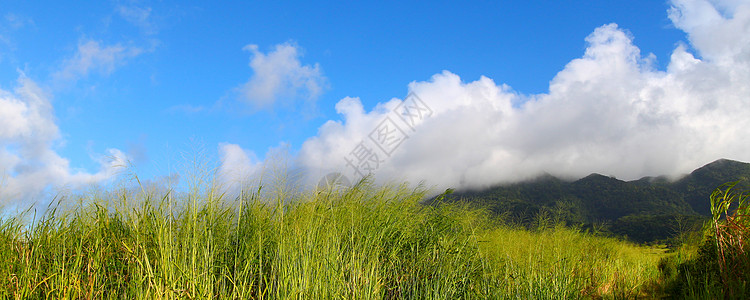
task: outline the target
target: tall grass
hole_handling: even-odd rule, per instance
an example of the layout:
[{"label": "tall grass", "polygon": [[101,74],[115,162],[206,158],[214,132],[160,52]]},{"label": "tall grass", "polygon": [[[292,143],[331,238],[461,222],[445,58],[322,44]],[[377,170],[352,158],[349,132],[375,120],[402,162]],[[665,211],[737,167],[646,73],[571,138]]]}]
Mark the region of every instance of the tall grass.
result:
[{"label": "tall grass", "polygon": [[694,242],[694,249],[687,249],[685,259],[679,262],[661,262],[664,266],[672,268],[670,279],[669,288],[676,297],[688,299],[747,299],[750,295],[750,242],[750,209],[748,201],[750,195],[744,192],[739,192],[735,190],[737,182],[725,184],[717,188],[710,196],[710,201],[712,216],[712,221],[704,226],[702,238]]},{"label": "tall grass", "polygon": [[195,187],[183,194],[168,190],[159,192],[155,189],[122,189],[59,197],[43,215],[10,217],[0,220],[0,297],[10,299],[177,299],[221,298],[226,299],[405,299],[592,298],[602,297],[635,298],[655,293],[654,285],[659,278],[657,264],[661,251],[558,226],[540,226],[536,231],[518,228],[492,220],[482,211],[451,204],[422,205],[426,190],[405,185],[376,186],[366,180],[346,190],[292,193],[282,189],[267,193],[262,185],[243,190],[239,196],[230,198],[211,186]]},{"label": "tall grass", "polygon": [[554,227],[531,231],[508,228],[499,228],[485,233],[488,242],[486,255],[496,269],[494,274],[497,278],[495,295],[526,295],[525,298],[543,299],[548,298],[564,299],[607,296],[622,299],[645,297],[654,297],[661,292],[658,279],[660,275],[657,264],[664,255],[664,249],[643,247],[623,242],[614,238],[601,237],[572,228],[554,225]]},{"label": "tall grass", "polygon": [[732,191],[737,182],[722,186],[714,191],[711,196],[712,227],[717,255],[718,262],[722,285],[729,297],[742,296],[748,296],[748,279],[750,279],[750,245],[748,241],[750,237],[750,207],[748,201],[750,195]]}]

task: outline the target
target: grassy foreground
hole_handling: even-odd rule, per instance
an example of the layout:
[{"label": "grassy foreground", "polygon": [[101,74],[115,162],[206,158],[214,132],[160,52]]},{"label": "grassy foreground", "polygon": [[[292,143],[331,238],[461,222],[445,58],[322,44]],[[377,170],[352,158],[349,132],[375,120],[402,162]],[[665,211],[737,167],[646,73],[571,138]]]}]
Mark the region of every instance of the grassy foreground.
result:
[{"label": "grassy foreground", "polygon": [[95,299],[106,298],[139,299],[210,298],[233,299],[415,299],[489,299],[635,298],[655,296],[659,279],[658,261],[666,255],[662,251],[559,226],[541,226],[537,229],[528,230],[490,220],[483,212],[453,205],[426,206],[421,204],[425,191],[402,186],[376,186],[364,182],[346,191],[303,194],[258,188],[231,200],[209,189],[180,196],[141,189],[137,191],[92,192],[76,198],[58,198],[57,204],[41,216],[28,215],[0,219],[0,299]]}]

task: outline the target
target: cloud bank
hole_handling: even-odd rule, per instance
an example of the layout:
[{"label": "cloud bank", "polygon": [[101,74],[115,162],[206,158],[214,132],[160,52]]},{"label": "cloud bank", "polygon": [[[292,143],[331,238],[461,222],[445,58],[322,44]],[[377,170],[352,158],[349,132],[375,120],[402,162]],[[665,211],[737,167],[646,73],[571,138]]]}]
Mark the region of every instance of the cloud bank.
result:
[{"label": "cloud bank", "polygon": [[[103,181],[112,177],[128,159],[126,154],[116,149],[108,149],[107,154],[95,159],[100,163],[100,170],[95,173],[75,171],[70,168],[68,160],[58,155],[54,149],[55,145],[60,139],[59,129],[55,123],[53,109],[48,96],[31,80],[21,74],[16,88],[11,92],[0,89],[0,207],[7,208],[17,205],[27,205],[38,200],[50,200],[42,194],[50,187],[69,187],[73,188]],[[22,209],[28,207],[16,207]]]},{"label": "cloud bank", "polygon": [[[335,106],[343,121],[329,121],[320,127],[317,135],[303,143],[297,162],[306,169],[312,182],[333,171],[339,171],[351,178],[359,177],[353,166],[368,167],[378,180],[395,180],[424,181],[430,186],[474,188],[525,179],[546,172],[553,175],[574,178],[596,172],[627,179],[664,174],[678,175],[719,158],[750,161],[750,144],[746,140],[750,130],[750,3],[746,1],[725,1],[720,3],[698,0],[675,0],[668,14],[674,25],[687,33],[689,44],[679,44],[672,53],[666,70],[656,70],[653,55],[643,55],[628,33],[613,23],[599,27],[585,39],[587,47],[582,57],[572,60],[551,80],[548,94],[525,95],[485,77],[466,83],[457,75],[444,71],[423,82],[412,82],[407,89],[418,98],[394,99],[380,104],[366,112],[358,98],[344,98]],[[430,110],[430,115],[420,117],[413,127],[400,117],[414,115],[413,99],[420,99]]]},{"label": "cloud bank", "polygon": [[310,102],[315,100],[320,96],[327,86],[327,81],[318,64],[312,65],[302,65],[299,59],[301,57],[300,50],[297,46],[291,43],[277,44],[268,54],[260,52],[257,45],[244,46],[243,50],[249,51],[253,54],[250,64],[254,74],[246,83],[239,87],[240,99],[258,108],[267,108],[279,100],[287,98],[303,97]]}]

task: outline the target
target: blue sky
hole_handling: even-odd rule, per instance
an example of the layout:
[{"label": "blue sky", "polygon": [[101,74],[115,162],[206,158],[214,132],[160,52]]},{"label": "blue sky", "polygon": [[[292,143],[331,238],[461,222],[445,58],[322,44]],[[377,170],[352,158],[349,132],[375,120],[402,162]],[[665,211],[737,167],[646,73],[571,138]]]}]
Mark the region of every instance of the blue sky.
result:
[{"label": "blue sky", "polygon": [[[170,174],[170,168],[197,143],[218,160],[227,161],[229,144],[252,170],[271,148],[287,145],[294,162],[309,169],[341,159],[374,125],[362,125],[358,135],[340,135],[337,152],[329,150],[339,124],[343,133],[357,131],[355,114],[346,117],[336,108],[350,102],[347,97],[356,97],[366,115],[377,120],[392,98],[404,99],[409,92],[441,90],[441,79],[457,77],[461,89],[482,83],[491,91],[498,87],[515,109],[506,110],[503,116],[529,114],[534,108],[559,97],[550,88],[550,82],[564,79],[565,70],[575,73],[572,63],[596,47],[596,30],[611,40],[623,33],[623,45],[639,50],[632,64],[638,69],[635,81],[653,77],[669,78],[673,52],[678,48],[702,62],[719,64],[721,53],[708,49],[720,41],[706,42],[701,28],[728,30],[713,23],[699,23],[707,15],[735,25],[734,34],[742,34],[746,1],[682,1],[669,2],[651,1],[491,1],[423,3],[413,2],[342,3],[338,2],[245,2],[219,3],[176,1],[88,1],[84,3],[5,1],[0,9],[0,85],[9,100],[29,101],[20,90],[33,85],[53,109],[41,117],[53,133],[34,143],[69,162],[63,177],[79,173],[79,180],[39,180],[52,185],[102,181],[110,177],[101,163],[104,155],[120,155],[132,161],[141,177],[153,178]],[[573,147],[577,153],[613,150],[585,145],[630,145],[629,152],[650,151],[639,148],[649,140],[635,135],[644,130],[648,120],[613,129],[597,124],[574,124],[572,116],[555,123],[539,111],[540,118],[521,119],[536,130],[523,135],[534,136],[540,131],[538,140],[514,136],[512,142],[482,144],[487,153],[436,153],[428,165],[460,157],[446,169],[423,171],[465,174],[460,179],[484,177],[487,170],[500,168],[523,177],[542,171],[575,177],[587,172],[608,172],[619,177],[635,177],[656,172],[680,173],[720,157],[743,159],[741,148],[731,153],[700,152],[699,156],[686,156],[663,163],[653,163],[663,156],[625,154],[610,156],[580,168],[577,156],[543,149]],[[5,161],[6,177],[20,179],[26,170],[51,168],[50,161],[24,152],[24,134],[8,134],[0,143],[9,158]],[[430,130],[417,131],[399,155],[384,163],[382,174],[404,174],[399,168],[420,169],[421,164],[409,166],[410,157],[429,157],[424,149],[445,147],[440,138],[428,139]],[[731,94],[740,105],[748,92],[732,84],[726,89],[707,87],[712,96]],[[582,125],[603,128],[589,139],[576,139]],[[455,111],[450,101],[434,100],[436,113]],[[665,113],[660,107],[677,98],[665,98],[646,108],[646,112]],[[695,113],[689,109],[677,109],[667,114],[682,124],[688,121],[674,115]],[[660,134],[669,136],[698,129],[678,126]],[[491,120],[477,128],[512,127],[516,123],[495,124]],[[552,143],[545,134],[566,137],[568,142]],[[404,179],[422,181],[421,171],[412,171]],[[455,179],[435,180],[440,185],[458,185]],[[735,66],[748,62],[741,56],[733,56]],[[696,138],[687,142],[701,146],[710,142]],[[320,159],[317,151],[331,154],[332,159]],[[508,180],[511,174],[488,179],[492,181]],[[634,86],[641,96],[652,90]],[[725,65],[713,66],[736,75]],[[572,114],[586,114],[567,105]],[[723,128],[721,124],[708,124],[706,128]],[[746,49],[740,37],[740,44],[731,47]],[[325,148],[315,143],[328,139]],[[551,128],[566,128],[571,130],[556,132]],[[598,89],[619,86],[601,84]],[[493,82],[481,83],[482,75]],[[464,124],[466,120],[457,118],[455,124]],[[17,196],[26,190],[18,187]]]}]

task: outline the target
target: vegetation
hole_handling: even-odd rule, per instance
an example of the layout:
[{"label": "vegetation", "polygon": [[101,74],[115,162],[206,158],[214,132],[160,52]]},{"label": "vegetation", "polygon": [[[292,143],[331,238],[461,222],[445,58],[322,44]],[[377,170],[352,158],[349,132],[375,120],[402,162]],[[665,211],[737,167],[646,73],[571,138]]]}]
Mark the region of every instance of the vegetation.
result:
[{"label": "vegetation", "polygon": [[[501,202],[509,208],[538,209],[533,216],[526,215],[521,222],[512,214],[482,209],[471,203],[456,201],[450,190],[424,204],[426,189],[405,185],[377,186],[366,180],[346,189],[299,192],[282,183],[249,187],[234,197],[227,196],[203,174],[199,181],[188,183],[188,192],[182,193],[138,182],[137,188],[121,188],[108,191],[92,190],[83,194],[58,196],[48,210],[36,216],[33,211],[0,218],[0,299],[209,299],[504,299],[693,298],[747,298],[750,261],[748,254],[748,194],[738,193],[737,183],[719,188],[709,197],[711,217],[701,232],[690,227],[701,220],[666,214],[625,215],[617,219],[642,232],[661,220],[672,228],[670,246],[636,244],[598,231],[607,226],[572,222],[592,218],[580,196],[570,197],[565,182],[549,177],[550,185],[538,191],[535,197],[556,193],[562,198],[553,205],[515,201]],[[591,175],[585,182],[607,194],[614,179]]]},{"label": "vegetation", "polygon": [[407,298],[452,299],[635,297],[657,292],[655,285],[659,278],[657,263],[664,255],[662,250],[644,247],[554,224],[551,220],[540,218],[532,231],[489,219],[486,213],[456,204],[423,205],[424,189],[409,189],[406,185],[377,187],[365,181],[348,190],[296,193],[280,188],[259,187],[230,200],[209,186],[181,196],[168,191],[161,194],[155,189],[94,191],[78,197],[61,197],[42,216],[12,217],[0,220],[0,279],[0,297],[9,299],[180,298],[284,299],[293,298],[316,299],[338,298],[359,299]]},{"label": "vegetation", "polygon": [[699,245],[695,251],[682,251],[689,255],[684,261],[678,262],[673,258],[666,259],[660,263],[660,267],[668,280],[668,291],[677,298],[686,299],[747,299],[750,295],[750,246],[747,241],[750,236],[750,226],[748,201],[750,195],[740,192],[735,189],[737,182],[723,185],[715,190],[710,196],[711,204],[712,219],[703,230],[702,239],[692,244]]},{"label": "vegetation", "polygon": [[567,181],[546,174],[534,180],[492,187],[484,190],[459,192],[448,197],[448,201],[469,202],[478,207],[484,207],[499,216],[505,216],[515,223],[533,225],[533,221],[539,214],[550,215],[569,225],[581,225],[586,228],[597,228],[639,243],[673,243],[671,239],[685,231],[700,229],[703,223],[711,219],[709,197],[714,189],[724,183],[738,181],[737,188],[741,189],[750,187],[750,164],[722,159],[709,164],[698,169],[678,180],[671,181],[664,177],[647,177],[632,181],[625,181],[597,174],[593,174],[575,181]]}]

